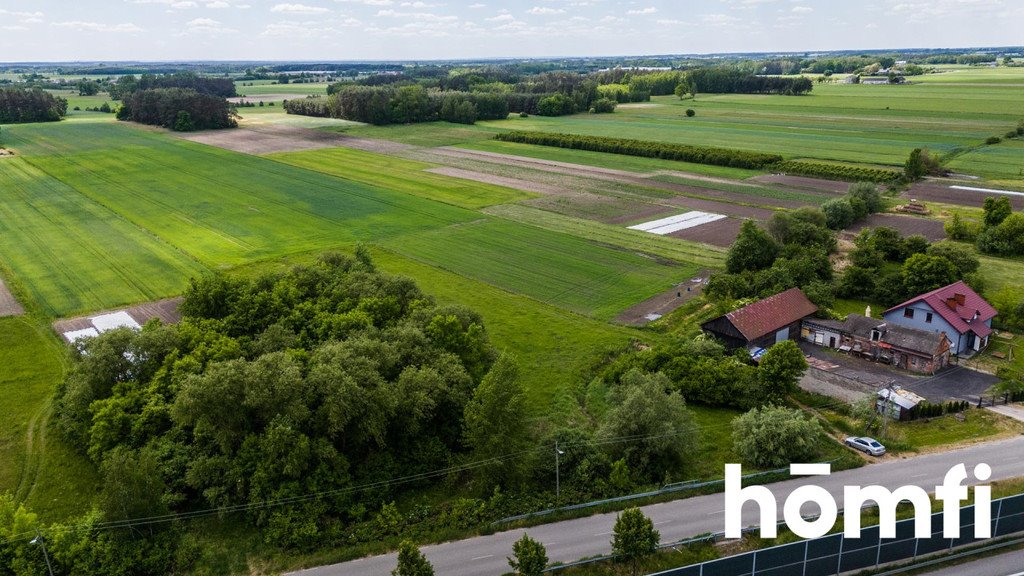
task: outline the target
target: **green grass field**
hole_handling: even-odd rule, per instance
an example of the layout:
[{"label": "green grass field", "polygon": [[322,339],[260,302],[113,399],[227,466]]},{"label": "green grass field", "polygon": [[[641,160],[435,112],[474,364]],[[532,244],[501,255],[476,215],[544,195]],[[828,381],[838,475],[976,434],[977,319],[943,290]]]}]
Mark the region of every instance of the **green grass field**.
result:
[{"label": "green grass field", "polygon": [[274,154],[265,157],[284,163],[346,179],[406,193],[466,208],[474,209],[529,198],[530,194],[508,188],[424,172],[436,165],[343,148],[310,151]]},{"label": "green grass field", "polygon": [[[326,95],[326,91],[329,83],[276,84],[276,81],[247,81],[243,82],[235,81],[236,93],[241,96],[252,97],[257,100],[259,95],[278,94],[290,94],[298,96],[315,95]],[[242,84],[251,84],[251,86]]]},{"label": "green grass field", "polygon": [[697,269],[694,265],[668,264],[624,250],[603,246],[566,234],[497,219],[482,219],[427,232],[400,237],[387,241],[384,245],[404,255],[576,312],[606,320],[633,304],[669,288],[674,284],[691,277]]}]

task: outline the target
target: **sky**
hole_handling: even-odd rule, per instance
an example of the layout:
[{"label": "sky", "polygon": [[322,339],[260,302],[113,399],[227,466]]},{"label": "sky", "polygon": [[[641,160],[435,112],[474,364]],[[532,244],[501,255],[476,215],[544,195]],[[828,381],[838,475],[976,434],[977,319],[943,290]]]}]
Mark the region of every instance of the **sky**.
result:
[{"label": "sky", "polygon": [[517,0],[513,1],[363,0],[0,0],[0,61],[241,60],[408,60],[754,52],[776,52],[915,47],[941,48],[1024,45],[1024,0],[702,0]]}]

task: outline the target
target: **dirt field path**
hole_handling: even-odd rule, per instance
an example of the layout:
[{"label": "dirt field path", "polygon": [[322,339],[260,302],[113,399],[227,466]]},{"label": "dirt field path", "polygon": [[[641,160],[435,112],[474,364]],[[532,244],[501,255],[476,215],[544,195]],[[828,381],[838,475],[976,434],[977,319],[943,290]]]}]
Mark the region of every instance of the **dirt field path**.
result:
[{"label": "dirt field path", "polygon": [[7,287],[2,279],[0,279],[0,317],[11,316],[16,316],[23,315],[25,312],[23,308]]},{"label": "dirt field path", "polygon": [[701,293],[705,281],[710,275],[710,270],[701,270],[697,276],[690,280],[682,282],[668,290],[645,300],[625,310],[616,317],[614,321],[625,324],[637,326],[644,325],[672,312]]}]

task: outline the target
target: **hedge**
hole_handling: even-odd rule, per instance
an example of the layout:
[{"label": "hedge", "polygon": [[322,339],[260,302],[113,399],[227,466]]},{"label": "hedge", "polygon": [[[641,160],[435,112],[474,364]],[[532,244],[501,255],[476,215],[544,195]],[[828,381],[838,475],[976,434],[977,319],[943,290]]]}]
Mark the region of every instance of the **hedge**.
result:
[{"label": "hedge", "polygon": [[782,157],[778,155],[709,147],[703,147],[657,142],[615,138],[539,132],[514,131],[496,134],[495,139],[503,141],[592,151],[681,161],[732,167],[756,169],[763,168],[782,162]]},{"label": "hedge", "polygon": [[790,160],[777,162],[771,169],[791,174],[822,177],[831,179],[851,181],[890,182],[899,180],[903,175],[902,171],[893,169],[862,167],[819,162],[797,161]]}]

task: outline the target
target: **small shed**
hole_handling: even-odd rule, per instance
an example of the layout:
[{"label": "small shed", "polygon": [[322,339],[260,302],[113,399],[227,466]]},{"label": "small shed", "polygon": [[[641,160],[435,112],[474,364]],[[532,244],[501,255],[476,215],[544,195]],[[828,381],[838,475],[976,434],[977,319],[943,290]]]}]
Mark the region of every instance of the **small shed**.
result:
[{"label": "small shed", "polygon": [[[897,420],[905,420],[909,419],[909,414],[912,409],[926,399],[908,390],[897,387],[892,390],[888,388],[884,388],[878,391],[878,397],[876,401],[876,410],[881,414]],[[885,412],[888,405],[888,413]]]}]

